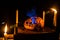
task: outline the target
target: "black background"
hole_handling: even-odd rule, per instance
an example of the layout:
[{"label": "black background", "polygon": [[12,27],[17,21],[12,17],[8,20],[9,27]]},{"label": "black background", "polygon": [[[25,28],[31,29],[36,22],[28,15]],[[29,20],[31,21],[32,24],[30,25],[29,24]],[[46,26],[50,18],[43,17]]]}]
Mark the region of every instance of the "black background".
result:
[{"label": "black background", "polygon": [[15,0],[17,1],[1,1],[0,14],[0,18],[1,22],[4,21],[8,20],[8,23],[11,24],[11,23],[14,24],[15,22],[15,17],[16,9],[20,10],[19,11],[19,20],[22,19],[22,21],[25,17],[26,19],[26,12],[31,9],[35,6],[36,6],[36,10],[37,16],[41,16],[42,18],[42,10],[46,10],[50,7],[54,5],[58,5],[59,2],[57,1],[52,0],[54,1],[49,0],[51,1],[46,0],[48,1],[41,0],[39,1],[31,0],[27,0],[23,1],[25,0],[19,0],[21,1]]}]

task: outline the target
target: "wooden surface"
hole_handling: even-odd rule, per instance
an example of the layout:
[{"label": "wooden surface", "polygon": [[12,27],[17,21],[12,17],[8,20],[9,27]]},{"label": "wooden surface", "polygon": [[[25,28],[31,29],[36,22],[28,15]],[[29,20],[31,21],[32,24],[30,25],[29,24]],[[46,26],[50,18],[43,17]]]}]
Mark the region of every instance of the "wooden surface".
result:
[{"label": "wooden surface", "polygon": [[33,31],[25,29],[24,30],[20,28],[18,28],[18,33],[22,33],[29,34],[36,34],[47,33],[52,33],[56,31],[54,29],[46,28],[45,27],[44,31],[40,30],[42,31]]}]

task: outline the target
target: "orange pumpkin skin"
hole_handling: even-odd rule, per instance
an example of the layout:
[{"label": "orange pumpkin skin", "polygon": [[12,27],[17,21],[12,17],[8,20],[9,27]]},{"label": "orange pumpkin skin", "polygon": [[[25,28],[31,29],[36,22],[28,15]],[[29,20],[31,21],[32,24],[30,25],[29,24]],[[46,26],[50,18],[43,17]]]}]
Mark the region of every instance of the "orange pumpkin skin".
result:
[{"label": "orange pumpkin skin", "polygon": [[[28,19],[24,22],[24,26],[26,30],[27,29],[34,30],[34,29],[36,26],[36,24],[28,24],[32,22],[32,19],[30,18]],[[36,19],[36,23],[42,27],[40,28],[44,28],[44,22],[42,18],[38,17]],[[25,23],[28,22],[27,24]]]}]

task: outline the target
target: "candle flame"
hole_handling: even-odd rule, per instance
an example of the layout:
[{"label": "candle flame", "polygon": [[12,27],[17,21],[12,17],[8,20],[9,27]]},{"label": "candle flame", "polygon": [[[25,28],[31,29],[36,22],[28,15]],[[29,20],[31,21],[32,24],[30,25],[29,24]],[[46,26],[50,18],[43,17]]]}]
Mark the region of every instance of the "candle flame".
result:
[{"label": "candle flame", "polygon": [[57,11],[57,10],[52,8],[50,9],[55,12],[56,15]]},{"label": "candle flame", "polygon": [[4,34],[8,33],[7,32],[7,23],[5,26],[5,33]]}]

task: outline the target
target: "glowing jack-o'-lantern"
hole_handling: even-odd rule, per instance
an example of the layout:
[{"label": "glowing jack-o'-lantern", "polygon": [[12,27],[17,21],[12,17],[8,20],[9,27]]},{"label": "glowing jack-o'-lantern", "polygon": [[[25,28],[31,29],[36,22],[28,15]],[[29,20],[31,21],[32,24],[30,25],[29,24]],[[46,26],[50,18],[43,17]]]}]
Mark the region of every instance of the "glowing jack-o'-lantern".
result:
[{"label": "glowing jack-o'-lantern", "polygon": [[44,22],[42,18],[38,17],[37,17],[36,21],[39,26],[40,24],[43,29],[44,27]]},{"label": "glowing jack-o'-lantern", "polygon": [[36,17],[36,21],[35,19],[36,24],[32,24],[32,19],[31,18],[27,19],[24,23],[24,27],[27,29],[33,30],[36,26],[37,24],[41,26],[41,28],[44,28],[44,22],[42,18],[38,17]]}]

